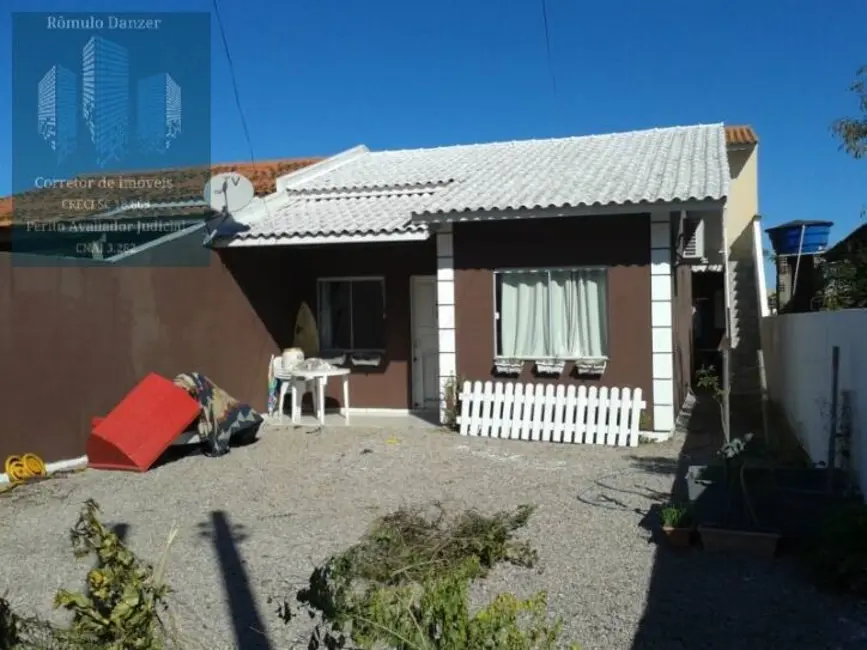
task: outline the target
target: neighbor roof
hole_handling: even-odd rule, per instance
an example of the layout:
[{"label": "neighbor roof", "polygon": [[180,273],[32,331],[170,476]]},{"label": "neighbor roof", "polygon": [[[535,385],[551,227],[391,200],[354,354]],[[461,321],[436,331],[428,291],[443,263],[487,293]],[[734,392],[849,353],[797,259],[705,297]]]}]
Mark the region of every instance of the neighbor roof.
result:
[{"label": "neighbor roof", "polygon": [[[211,166],[112,174],[113,178],[127,177],[145,181],[159,179],[161,187],[136,190],[98,187],[90,189],[53,188],[35,190],[0,199],[0,228],[18,223],[78,218],[91,218],[110,211],[113,218],[137,217],[146,215],[175,216],[201,212],[206,206],[203,197],[204,187],[210,175],[230,171],[238,172],[251,180],[258,195],[273,193],[276,188],[276,179],[316,162],[319,158],[267,160],[254,163],[219,163]],[[149,204],[154,207],[119,210],[101,210],[73,212],[61,203],[66,199],[99,199],[112,206],[125,204],[131,201]]]},{"label": "neighbor roof", "polygon": [[556,139],[517,141],[408,150],[373,152],[361,147],[301,171],[297,176],[280,179],[287,192],[284,203],[243,219],[251,229],[236,236],[236,240],[260,241],[373,234],[423,232],[427,221],[473,218],[473,213],[556,208],[565,209],[610,206],[650,206],[654,204],[722,200],[728,193],[730,178],[726,149],[726,133],[722,124],[675,127]]},{"label": "neighbor roof", "polygon": [[826,251],[822,256],[829,261],[838,261],[851,255],[857,250],[867,246],[867,224],[862,224],[851,232],[844,238]]},{"label": "neighbor roof", "polygon": [[748,125],[731,125],[726,127],[726,134],[727,144],[731,146],[743,146],[754,145],[758,143],[758,136],[752,127]]}]

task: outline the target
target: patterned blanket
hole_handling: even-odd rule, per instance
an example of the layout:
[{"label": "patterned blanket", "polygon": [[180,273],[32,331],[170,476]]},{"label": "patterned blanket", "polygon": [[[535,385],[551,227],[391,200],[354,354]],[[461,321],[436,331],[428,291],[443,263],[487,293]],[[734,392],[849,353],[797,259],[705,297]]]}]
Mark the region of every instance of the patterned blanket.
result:
[{"label": "patterned blanket", "polygon": [[209,456],[220,456],[228,453],[230,440],[241,443],[252,441],[263,419],[252,407],[237,401],[200,373],[182,373],[174,379],[174,383],[185,390],[200,403],[202,411],[198,421],[198,432],[202,442],[204,453]]}]

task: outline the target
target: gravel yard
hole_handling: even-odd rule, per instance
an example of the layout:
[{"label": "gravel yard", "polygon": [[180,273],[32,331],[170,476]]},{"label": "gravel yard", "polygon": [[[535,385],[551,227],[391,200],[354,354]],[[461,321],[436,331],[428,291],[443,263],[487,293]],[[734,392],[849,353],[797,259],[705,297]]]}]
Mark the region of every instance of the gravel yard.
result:
[{"label": "gravel yard", "polygon": [[315,431],[269,426],[257,442],[216,460],[193,455],[140,475],[91,471],[22,488],[1,496],[0,588],[19,610],[50,614],[53,594],[58,587],[80,588],[87,565],[72,558],[66,533],[84,500],[92,497],[102,506],[104,520],[120,527],[131,547],[145,557],[155,559],[173,523],[181,527],[170,556],[169,575],[179,627],[200,648],[305,648],[306,619],[297,618],[287,627],[277,617],[269,596],[294,598],[316,563],[355,542],[374,518],[402,506],[441,501],[449,510],[472,507],[488,512],[528,503],[539,506],[525,532],[541,554],[539,571],[500,567],[477,591],[486,598],[506,589],[523,596],[547,589],[551,611],[566,620],[563,638],[580,642],[585,650],[642,650],[651,648],[764,649],[867,648],[867,616],[860,605],[821,595],[797,578],[788,563],[716,557],[695,550],[679,557],[649,542],[650,534],[641,524],[645,510],[669,492],[682,439],[630,450],[466,438],[425,429],[348,429],[333,427]]}]

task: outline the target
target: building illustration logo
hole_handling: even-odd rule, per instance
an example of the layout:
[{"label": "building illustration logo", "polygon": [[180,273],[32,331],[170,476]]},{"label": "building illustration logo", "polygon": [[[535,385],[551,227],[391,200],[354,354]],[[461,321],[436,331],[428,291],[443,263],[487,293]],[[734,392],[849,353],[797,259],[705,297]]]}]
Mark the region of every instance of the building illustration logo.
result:
[{"label": "building illustration logo", "polygon": [[[102,168],[111,163],[121,161],[135,148],[139,153],[164,154],[182,131],[182,89],[167,72],[161,72],[136,81],[136,112],[132,116],[130,65],[128,49],[104,36],[93,35],[81,49],[80,76],[59,63],[52,66],[38,83],[38,127],[40,136],[54,152],[58,164],[76,150],[81,135],[89,137],[95,152],[97,166]],[[129,133],[134,118],[136,126],[136,134]],[[78,129],[81,122],[87,129]]]},{"label": "building illustration logo", "polygon": [[167,151],[171,143],[181,132],[181,115],[182,111],[181,88],[168,73],[160,73],[138,81],[138,139],[140,150],[149,153],[161,153]]},{"label": "building illustration logo", "polygon": [[38,84],[38,127],[40,135],[56,153],[58,162],[61,162],[75,150],[78,136],[78,81],[76,75],[69,69],[59,65],[53,65]]}]

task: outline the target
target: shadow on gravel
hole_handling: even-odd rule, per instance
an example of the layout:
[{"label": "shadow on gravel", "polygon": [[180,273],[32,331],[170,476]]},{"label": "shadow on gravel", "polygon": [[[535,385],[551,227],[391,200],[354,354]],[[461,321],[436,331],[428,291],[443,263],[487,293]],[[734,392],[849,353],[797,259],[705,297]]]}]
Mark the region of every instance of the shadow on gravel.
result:
[{"label": "shadow on gravel", "polygon": [[[656,547],[654,567],[646,596],[645,607],[630,650],[672,650],[701,648],[705,650],[765,650],[782,647],[788,650],[816,650],[820,648],[851,650],[867,648],[867,624],[861,625],[858,621],[867,621],[867,615],[858,604],[822,594],[800,576],[791,562],[784,558],[765,560],[716,554],[695,547],[680,552],[662,543]],[[672,497],[686,490],[685,477],[688,465],[704,463],[723,441],[715,404],[699,400],[687,426],[685,442],[678,463],[662,463],[657,459],[635,459],[636,463],[648,462],[651,471],[672,473]],[[652,540],[656,541],[660,525],[658,507],[650,509],[640,525],[653,532]]]},{"label": "shadow on gravel", "polygon": [[645,472],[653,474],[676,476],[679,468],[678,462],[670,458],[664,457],[647,457],[631,456],[630,460],[633,466],[640,469]]},{"label": "shadow on gravel", "polygon": [[126,523],[117,523],[109,526],[110,530],[117,536],[120,542],[125,544],[128,539],[130,526]]},{"label": "shadow on gravel", "polygon": [[226,513],[222,511],[214,511],[211,516],[211,530],[203,530],[202,535],[210,538],[216,550],[223,579],[225,593],[235,634],[236,647],[246,650],[272,650],[272,645],[267,636],[266,627],[256,605],[251,585],[237,543],[245,540],[247,535],[242,526],[232,526]]}]

